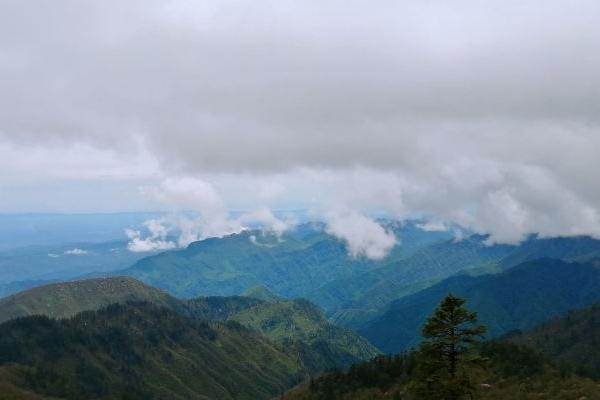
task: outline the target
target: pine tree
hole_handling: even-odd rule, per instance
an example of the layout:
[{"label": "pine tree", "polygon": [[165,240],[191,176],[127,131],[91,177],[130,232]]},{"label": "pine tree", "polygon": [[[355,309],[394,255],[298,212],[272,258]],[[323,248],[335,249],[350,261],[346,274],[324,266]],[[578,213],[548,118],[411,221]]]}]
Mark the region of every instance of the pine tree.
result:
[{"label": "pine tree", "polygon": [[468,311],[464,306],[465,300],[449,294],[427,320],[422,331],[423,341],[420,347],[420,357],[419,368],[423,377],[419,390],[423,397],[439,400],[459,400],[471,392],[473,386],[469,375],[469,369],[476,365],[480,365],[483,360],[473,349],[478,340],[487,330],[485,326],[477,324],[477,313]]}]

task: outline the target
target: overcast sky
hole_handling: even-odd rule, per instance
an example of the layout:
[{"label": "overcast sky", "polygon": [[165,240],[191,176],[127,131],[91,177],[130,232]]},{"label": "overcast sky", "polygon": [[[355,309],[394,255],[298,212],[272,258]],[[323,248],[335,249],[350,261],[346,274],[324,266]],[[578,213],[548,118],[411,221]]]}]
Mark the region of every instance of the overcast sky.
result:
[{"label": "overcast sky", "polygon": [[[544,235],[590,234],[600,237],[600,8],[598,0],[378,1],[160,1],[0,0],[0,212],[43,211],[79,211],[193,208],[214,220],[209,232],[235,230],[241,221],[227,221],[226,209],[243,209],[275,224],[269,209],[302,208],[329,219],[330,230],[363,232],[374,237],[368,211],[382,210],[401,218],[424,213],[440,224],[454,222],[491,235],[496,242],[516,242],[534,231]],[[385,250],[390,238],[378,230]]]}]

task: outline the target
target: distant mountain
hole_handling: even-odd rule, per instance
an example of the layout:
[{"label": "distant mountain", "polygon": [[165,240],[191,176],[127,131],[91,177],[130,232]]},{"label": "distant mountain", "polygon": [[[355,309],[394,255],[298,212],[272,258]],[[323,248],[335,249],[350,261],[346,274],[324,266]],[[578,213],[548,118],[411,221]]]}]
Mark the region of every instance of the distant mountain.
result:
[{"label": "distant mountain", "polygon": [[514,250],[514,246],[498,245],[490,246],[485,243],[485,237],[473,236],[464,240],[458,241],[451,239],[433,243],[420,248],[408,257],[345,279],[339,279],[320,287],[306,296],[332,314],[332,319],[342,325],[357,328],[380,313],[389,302],[404,296],[412,294],[441,280],[462,271],[469,271],[476,273],[495,271],[499,262]]},{"label": "distant mountain", "polygon": [[449,237],[449,232],[425,232],[415,227],[414,223],[389,223],[389,228],[402,238],[402,245],[395,247],[386,259],[377,261],[370,260],[363,257],[351,258],[343,242],[325,233],[322,225],[305,224],[280,236],[266,235],[260,231],[248,231],[220,238],[212,238],[190,244],[186,249],[167,252],[140,260],[132,267],[117,273],[130,276],[166,290],[175,296],[191,298],[200,295],[237,295],[252,287],[263,286],[284,297],[306,297],[317,288],[334,281],[350,278],[410,255],[422,247]]},{"label": "distant mountain", "polygon": [[592,376],[596,379],[600,378],[600,304],[596,304],[579,310],[572,311],[565,315],[547,322],[531,330],[524,332],[513,332],[507,336],[507,340],[534,348],[546,355],[560,362],[571,366],[578,371]]},{"label": "distant mountain", "polygon": [[[147,257],[150,253],[136,253],[128,250],[126,240],[115,240],[104,242],[68,242],[52,245],[33,245],[0,251],[0,285],[6,285],[15,282],[47,281],[54,280],[66,280],[92,273],[105,273],[126,268],[143,258]],[[6,289],[0,289],[6,293]]]},{"label": "distant mountain", "polygon": [[0,214],[0,252],[6,250],[26,247],[34,245],[39,246],[58,246],[68,243],[80,242],[95,243],[108,242],[125,239],[124,228],[141,228],[144,222],[150,219],[163,217],[165,213],[149,212],[124,212],[122,213],[36,213]]},{"label": "distant mountain", "polygon": [[502,269],[507,269],[527,261],[530,261],[542,258],[547,258],[560,259],[565,261],[580,262],[586,262],[600,257],[600,240],[585,236],[580,236],[549,238],[538,238],[534,236],[519,245],[511,254],[503,259],[500,264]]},{"label": "distant mountain", "polygon": [[119,272],[163,289],[176,296],[189,298],[201,295],[239,295],[252,288],[261,287],[286,298],[306,298],[324,309],[328,317],[340,325],[355,329],[359,329],[380,316],[391,302],[417,292],[451,276],[461,273],[476,275],[503,272],[522,262],[548,254],[567,261],[587,261],[600,252],[600,241],[587,237],[541,239],[533,236],[520,245],[489,245],[486,235],[474,235],[458,241],[452,237],[452,232],[428,232],[421,229],[417,220],[403,223],[379,221],[388,229],[393,231],[401,241],[385,259],[377,261],[349,257],[344,243],[326,233],[322,225],[304,224],[279,237],[253,231],[193,243],[186,249],[166,252],[140,260],[130,268]]},{"label": "distant mountain", "polygon": [[282,298],[278,296],[271,291],[267,288],[263,286],[257,286],[252,288],[248,289],[242,293],[243,296],[257,299],[265,301],[275,301],[282,300]]},{"label": "distant mountain", "polygon": [[239,295],[249,289],[261,286],[286,298],[304,297],[324,308],[329,315],[341,309],[356,308],[367,311],[384,305],[388,302],[465,269],[491,269],[511,250],[511,246],[486,246],[480,238],[456,242],[451,238],[451,232],[427,232],[420,229],[414,221],[402,224],[388,222],[386,226],[401,238],[402,244],[395,247],[387,258],[377,261],[349,256],[344,243],[324,232],[322,227],[307,224],[289,232],[279,238],[253,231],[193,243],[185,249],[167,252],[140,260],[132,267],[117,273],[130,276],[166,290],[175,296],[188,298],[200,295]]},{"label": "distant mountain", "polygon": [[26,290],[0,300],[0,322],[17,317],[32,315],[44,315],[56,318],[63,318],[72,316],[82,311],[94,310],[113,303],[123,303],[127,301],[148,301],[156,304],[174,308],[180,305],[178,301],[161,290],[149,286],[129,277],[113,277],[111,278],[101,278],[50,284]]},{"label": "distant mountain", "polygon": [[296,358],[274,347],[270,342],[239,324],[201,321],[186,318],[174,311],[148,303],[128,303],[119,305],[115,304],[96,311],[83,312],[70,319],[55,320],[40,316],[25,317],[0,324],[0,380],[0,386],[21,388],[49,398],[70,399],[224,399],[270,399],[306,377]]},{"label": "distant mountain", "polygon": [[489,327],[489,338],[516,329],[527,329],[564,313],[571,309],[585,306],[600,300],[600,267],[595,264],[568,263],[560,260],[548,259],[541,259],[524,263],[499,274],[475,277],[467,276],[454,276],[422,291],[392,302],[387,311],[358,331],[382,350],[388,352],[397,352],[414,346],[418,341],[421,328],[427,315],[446,294],[451,293],[467,299],[470,308],[479,313],[479,319]]}]

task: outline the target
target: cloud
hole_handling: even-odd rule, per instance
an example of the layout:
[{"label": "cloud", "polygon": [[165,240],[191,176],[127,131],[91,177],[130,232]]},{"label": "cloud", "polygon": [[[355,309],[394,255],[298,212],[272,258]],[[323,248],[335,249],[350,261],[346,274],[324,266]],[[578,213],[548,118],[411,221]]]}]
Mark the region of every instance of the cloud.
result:
[{"label": "cloud", "polygon": [[[0,4],[0,157],[0,209],[30,208],[110,204],[111,209],[173,207],[175,215],[167,225],[178,231],[177,247],[199,238],[240,231],[250,222],[230,218],[229,209],[254,211],[274,229],[284,228],[267,214],[282,208],[309,208],[319,215],[338,206],[354,212],[339,212],[355,223],[358,216],[384,211],[401,219],[413,215],[431,215],[443,224],[457,223],[477,232],[490,233],[490,241],[515,243],[534,231],[543,236],[588,234],[600,238],[600,189],[595,171],[600,170],[600,73],[600,3],[593,0],[521,2],[516,0],[399,2],[270,0],[260,6],[241,1],[105,1],[92,5],[68,0],[59,2],[43,1],[34,8],[16,0]],[[155,193],[145,197],[123,189],[142,185]],[[185,208],[198,211],[198,218],[180,213]],[[151,247],[139,233],[140,248]]]},{"label": "cloud", "polygon": [[142,238],[142,233],[140,230],[126,229],[125,232],[129,240],[128,249],[133,252],[145,252],[172,249],[176,247],[176,243],[166,238],[169,232],[169,227],[165,225],[163,221],[155,220],[145,221],[144,225],[149,232],[148,236]]},{"label": "cloud", "polygon": [[449,230],[448,226],[442,221],[430,220],[416,225],[418,228],[424,231],[433,232],[444,232]]},{"label": "cloud", "polygon": [[[183,177],[165,179],[158,187],[143,188],[147,194],[154,197],[162,204],[170,210],[170,214],[166,217],[159,220],[149,220],[144,224],[150,234],[144,238],[139,230],[128,229],[126,233],[130,241],[128,247],[131,251],[147,251],[167,249],[186,246],[193,242],[212,237],[221,237],[240,232],[249,228],[260,229],[280,235],[294,225],[295,221],[291,219],[283,220],[276,217],[268,207],[262,206],[252,211],[243,213],[237,216],[232,216],[215,187],[208,182],[199,178]],[[169,233],[177,237],[176,241],[168,240]]]},{"label": "cloud", "polygon": [[335,210],[329,212],[325,215],[326,225],[326,232],[344,241],[347,245],[349,254],[353,257],[364,256],[368,258],[378,260],[384,258],[397,242],[396,238],[392,232],[385,229],[375,221],[355,211],[349,210]]},{"label": "cloud", "polygon": [[64,251],[63,254],[66,255],[72,255],[79,256],[88,254],[88,251],[79,248],[75,248],[73,249]]},{"label": "cloud", "polygon": [[297,224],[297,221],[292,218],[284,220],[276,217],[271,210],[265,207],[263,207],[251,212],[242,214],[239,218],[239,222],[245,226],[257,226],[265,231],[272,232],[279,236],[286,231],[290,229]]}]

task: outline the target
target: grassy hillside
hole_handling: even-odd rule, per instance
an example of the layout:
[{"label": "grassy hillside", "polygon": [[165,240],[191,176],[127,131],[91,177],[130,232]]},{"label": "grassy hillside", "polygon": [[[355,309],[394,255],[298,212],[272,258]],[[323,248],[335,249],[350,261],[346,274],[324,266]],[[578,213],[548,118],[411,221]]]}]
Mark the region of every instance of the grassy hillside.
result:
[{"label": "grassy hillside", "polygon": [[271,398],[305,377],[296,360],[281,351],[260,336],[234,322],[223,323],[198,321],[183,317],[174,311],[148,303],[129,303],[124,305],[112,305],[99,310],[81,313],[70,319],[56,320],[35,316],[12,320],[0,325],[0,365],[4,374],[2,385],[15,387],[47,396],[69,399],[93,398],[104,399],[246,399],[251,400]]},{"label": "grassy hillside", "polygon": [[332,368],[344,368],[356,362],[372,359],[380,352],[365,339],[346,329],[337,326],[329,322],[319,308],[305,300],[294,300],[292,301],[277,301],[263,302],[229,316],[229,320],[236,321],[255,330],[275,343],[282,349],[289,353],[297,355],[305,367],[313,374]]},{"label": "grassy hillside", "polygon": [[385,313],[368,324],[360,333],[382,350],[388,352],[395,352],[410,348],[418,342],[421,328],[429,311],[447,294],[451,293],[468,299],[471,308],[479,313],[479,319],[489,327],[489,338],[516,329],[527,329],[564,313],[571,309],[585,306],[600,300],[600,268],[592,264],[569,263],[551,259],[542,259],[525,263],[499,274],[479,277],[463,276],[452,277],[418,293],[393,302]]},{"label": "grassy hillside", "polygon": [[277,301],[283,299],[279,296],[278,296],[264,286],[257,286],[248,289],[242,293],[243,296],[258,299],[265,301]]},{"label": "grassy hillside", "polygon": [[23,291],[0,300],[0,322],[17,317],[39,314],[57,318],[69,317],[86,310],[94,310],[112,303],[131,301],[149,301],[156,304],[175,307],[179,302],[161,290],[149,286],[129,277],[111,277],[51,284],[37,287]]},{"label": "grassy hillside", "polygon": [[580,310],[573,311],[564,316],[554,319],[526,332],[514,332],[506,339],[513,342],[535,348],[552,358],[572,367],[581,373],[600,378],[600,303]]}]

